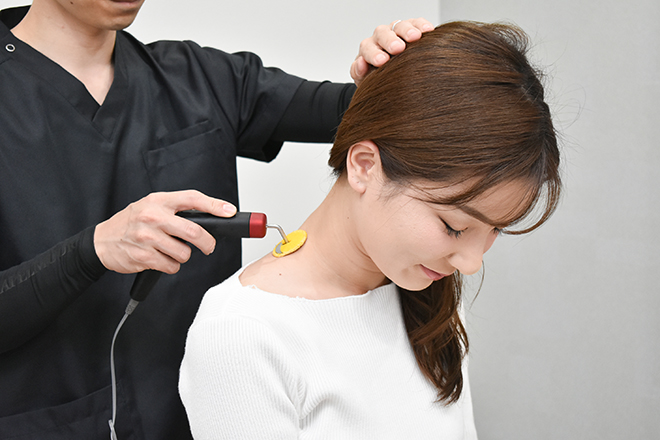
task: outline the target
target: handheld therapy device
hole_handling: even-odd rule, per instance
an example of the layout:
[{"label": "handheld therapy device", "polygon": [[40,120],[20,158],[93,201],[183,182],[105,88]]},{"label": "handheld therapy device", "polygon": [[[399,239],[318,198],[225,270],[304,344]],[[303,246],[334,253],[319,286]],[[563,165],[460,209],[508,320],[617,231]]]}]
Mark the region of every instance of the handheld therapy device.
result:
[{"label": "handheld therapy device", "polygon": [[[264,238],[268,228],[273,228],[278,230],[282,238],[273,251],[274,257],[282,257],[297,251],[305,243],[307,235],[305,231],[299,230],[287,235],[279,225],[268,225],[266,214],[253,212],[238,212],[235,216],[226,218],[214,216],[210,214],[192,210],[178,212],[177,215],[197,223],[209,232],[216,240],[221,237],[231,236],[245,238]],[[116,378],[114,360],[114,347],[117,336],[126,319],[133,312],[140,302],[144,301],[163,273],[155,270],[146,270],[137,274],[130,290],[130,300],[126,308],[125,313],[115,331],[111,345],[110,358],[112,390],[112,418],[108,422],[110,429],[110,440],[118,440],[115,430],[117,402],[116,387]]]}]

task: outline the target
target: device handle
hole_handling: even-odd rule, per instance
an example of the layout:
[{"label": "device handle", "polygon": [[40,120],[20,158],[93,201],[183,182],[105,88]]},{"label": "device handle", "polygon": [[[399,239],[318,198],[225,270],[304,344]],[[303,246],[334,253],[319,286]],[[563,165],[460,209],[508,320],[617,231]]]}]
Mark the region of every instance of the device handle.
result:
[{"label": "device handle", "polygon": [[[177,212],[177,215],[197,223],[205,229],[213,236],[217,239],[223,236],[230,236],[244,238],[262,238],[266,235],[267,227],[267,218],[265,214],[254,212],[238,212],[232,217],[218,217],[204,212],[191,210]],[[130,291],[130,295],[132,299],[139,302],[144,300],[153,288],[160,277],[162,273],[158,271],[149,269],[141,272],[137,274]]]},{"label": "device handle", "polygon": [[266,229],[267,219],[265,214],[253,212],[238,212],[232,217],[217,217],[210,214],[198,211],[190,210],[178,212],[177,215],[187,219],[193,221],[203,227],[212,235],[217,238],[223,236],[229,236],[245,238],[263,238],[266,234]]},{"label": "device handle", "polygon": [[137,274],[130,291],[131,298],[139,302],[143,301],[151,291],[162,274],[162,272],[156,270],[148,269]]}]

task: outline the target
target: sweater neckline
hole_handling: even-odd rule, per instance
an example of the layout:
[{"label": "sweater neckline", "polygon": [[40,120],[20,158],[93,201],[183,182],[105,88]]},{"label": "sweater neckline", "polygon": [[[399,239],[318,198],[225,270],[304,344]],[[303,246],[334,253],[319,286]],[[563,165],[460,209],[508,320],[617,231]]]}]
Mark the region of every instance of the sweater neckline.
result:
[{"label": "sweater neckline", "polygon": [[396,285],[393,283],[389,283],[366,292],[362,294],[322,299],[311,299],[298,296],[294,297],[275,293],[264,290],[252,284],[248,285],[243,285],[239,278],[243,272],[252,262],[244,266],[231,277],[229,281],[233,283],[237,286],[251,291],[256,292],[277,298],[281,298],[285,300],[289,300],[314,303],[324,303],[346,301],[355,301],[366,300],[372,297],[392,294],[396,293]]}]

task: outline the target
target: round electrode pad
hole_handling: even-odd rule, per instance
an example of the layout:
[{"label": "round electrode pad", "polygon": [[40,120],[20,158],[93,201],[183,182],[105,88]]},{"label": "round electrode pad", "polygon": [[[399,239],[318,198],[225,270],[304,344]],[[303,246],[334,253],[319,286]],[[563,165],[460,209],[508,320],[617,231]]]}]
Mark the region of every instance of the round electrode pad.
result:
[{"label": "round electrode pad", "polygon": [[288,241],[286,244],[284,240],[279,242],[273,251],[273,255],[276,257],[280,257],[288,255],[296,251],[302,247],[307,239],[307,235],[306,231],[302,230],[297,230],[292,232],[286,236]]}]

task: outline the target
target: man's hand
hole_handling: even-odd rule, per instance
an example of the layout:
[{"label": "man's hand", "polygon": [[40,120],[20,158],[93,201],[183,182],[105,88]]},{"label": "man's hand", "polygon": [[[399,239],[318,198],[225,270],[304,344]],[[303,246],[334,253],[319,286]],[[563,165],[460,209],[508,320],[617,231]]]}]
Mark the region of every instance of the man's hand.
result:
[{"label": "man's hand", "polygon": [[367,76],[371,68],[383,66],[390,59],[390,55],[395,55],[403,52],[406,46],[406,42],[412,42],[421,38],[422,33],[432,30],[434,28],[432,24],[423,18],[418,18],[401,21],[395,21],[388,25],[381,25],[376,28],[372,36],[364,40],[360,44],[359,53],[355,60],[352,64],[350,70],[351,77],[352,77],[357,86]]},{"label": "man's hand", "polygon": [[215,247],[215,240],[205,229],[193,222],[175,215],[178,211],[194,209],[222,217],[232,217],[236,212],[236,208],[231,204],[205,195],[197,191],[186,191],[153,193],[130,205],[106,221],[97,225],[94,236],[94,243],[96,252],[103,265],[108,269],[121,273],[134,273],[149,269],[153,269],[170,274],[178,272],[181,263],[187,262],[191,254],[191,249],[184,241],[190,243],[198,248],[205,254],[211,254]]}]

